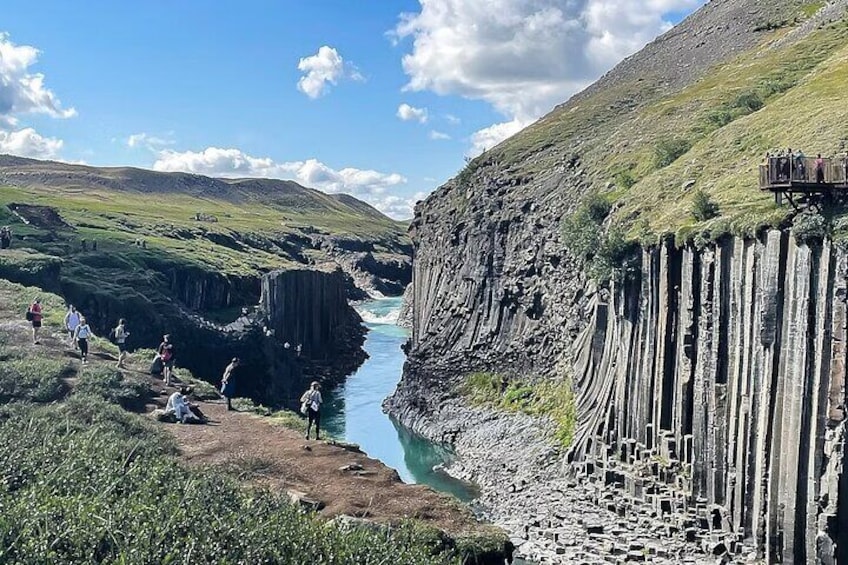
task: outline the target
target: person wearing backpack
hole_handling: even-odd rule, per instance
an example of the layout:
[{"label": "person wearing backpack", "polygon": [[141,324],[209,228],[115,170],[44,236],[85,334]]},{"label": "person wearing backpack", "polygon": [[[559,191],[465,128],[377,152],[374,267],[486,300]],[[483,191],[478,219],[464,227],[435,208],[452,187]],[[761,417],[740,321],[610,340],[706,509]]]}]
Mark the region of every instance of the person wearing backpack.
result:
[{"label": "person wearing backpack", "polygon": [[323,399],[320,390],[320,382],[313,381],[309,389],[301,396],[300,400],[302,404],[301,408],[301,412],[307,416],[308,421],[306,433],[306,439],[309,439],[311,428],[314,422],[315,428],[315,439],[320,440],[320,410]]},{"label": "person wearing backpack", "polygon": [[160,345],[157,351],[162,363],[162,375],[166,386],[170,386],[171,382],[171,375],[175,360],[175,349],[174,345],[170,340],[170,335],[166,333],[163,337],[163,341]]},{"label": "person wearing backpack", "polygon": [[234,410],[232,406],[231,401],[235,393],[235,380],[233,376],[234,371],[240,365],[240,359],[235,356],[225,369],[222,379],[222,383],[220,391],[222,395],[226,398],[227,404],[227,410],[230,411]]},{"label": "person wearing backpack", "polygon": [[119,350],[118,360],[116,368],[125,368],[123,363],[127,355],[126,339],[130,334],[126,329],[126,323],[125,319],[121,318],[118,323],[118,326],[113,329],[110,337],[112,337]]},{"label": "person wearing backpack", "polygon": [[42,324],[43,314],[40,298],[36,297],[27,311],[26,318],[31,322],[33,345],[39,345],[39,335]]},{"label": "person wearing backpack", "polygon": [[85,317],[81,317],[80,322],[75,331],[75,340],[80,351],[80,356],[82,364],[87,364],[87,358],[89,349],[88,342],[89,338],[93,335],[90,327],[87,323]]},{"label": "person wearing backpack", "polygon": [[80,323],[81,315],[73,305],[69,305],[64,320],[64,324],[65,328],[68,333],[69,344],[73,345],[74,341],[75,330]]}]

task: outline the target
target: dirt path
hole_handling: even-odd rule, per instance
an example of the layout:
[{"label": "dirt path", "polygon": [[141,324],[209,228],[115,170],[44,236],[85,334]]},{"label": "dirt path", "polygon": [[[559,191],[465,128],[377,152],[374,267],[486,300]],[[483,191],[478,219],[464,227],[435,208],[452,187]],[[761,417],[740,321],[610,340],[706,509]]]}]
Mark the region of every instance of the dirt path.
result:
[{"label": "dirt path", "polygon": [[[300,432],[273,423],[272,419],[244,412],[228,411],[222,401],[197,402],[210,422],[204,425],[156,423],[176,438],[181,458],[189,465],[203,468],[218,467],[244,481],[269,487],[302,499],[306,505],[315,504],[326,517],[346,515],[388,523],[395,523],[407,518],[419,519],[455,535],[489,528],[478,523],[467,508],[451,496],[436,492],[425,486],[403,484],[394,470],[349,447],[329,442],[304,439]],[[79,370],[78,354],[57,327],[43,327],[40,345],[31,345],[28,323],[19,314],[4,306],[15,302],[0,288],[0,318],[4,332],[18,345],[36,348],[48,356],[67,359]],[[150,360],[131,357],[125,371],[148,379],[153,397],[147,412],[164,405],[169,394],[175,390],[147,373]],[[114,367],[117,359],[94,340],[89,357],[89,367],[101,365]],[[68,384],[72,387],[76,378],[68,378]]]}]

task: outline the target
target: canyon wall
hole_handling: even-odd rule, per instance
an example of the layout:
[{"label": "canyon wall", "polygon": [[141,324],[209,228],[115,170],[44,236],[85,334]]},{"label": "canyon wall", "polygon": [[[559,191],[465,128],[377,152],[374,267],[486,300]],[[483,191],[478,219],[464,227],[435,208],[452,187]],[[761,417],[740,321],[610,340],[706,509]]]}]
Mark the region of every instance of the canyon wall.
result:
[{"label": "canyon wall", "polygon": [[848,285],[848,257],[829,242],[811,247],[799,245],[787,234],[772,230],[760,240],[730,239],[701,251],[667,245],[644,252],[640,279],[612,292],[606,300],[598,294],[591,299],[589,324],[575,342],[575,387],[578,392],[579,427],[568,458],[583,472],[598,474],[654,508],[659,514],[686,515],[707,535],[723,536],[730,541],[747,541],[770,563],[847,562],[846,544],[838,534],[845,531],[846,489],[840,488],[845,460],[846,292]]},{"label": "canyon wall", "polygon": [[[612,289],[573,288],[579,276],[568,277],[554,267],[547,285],[559,285],[563,292],[544,294],[539,310],[510,307],[509,282],[490,269],[452,295],[453,309],[433,309],[431,297],[450,289],[435,283],[448,271],[434,269],[419,274],[416,264],[413,350],[399,389],[385,406],[399,419],[432,438],[454,443],[460,451],[486,460],[464,475],[478,479],[489,472],[484,469],[523,460],[544,468],[553,465],[542,445],[550,434],[538,430],[534,446],[522,447],[534,437],[509,414],[472,417],[461,405],[458,385],[469,371],[485,369],[524,379],[557,378],[566,370],[573,378],[578,416],[574,442],[561,459],[561,473],[614,494],[596,496],[611,512],[647,515],[671,526],[665,532],[715,554],[754,552],[771,563],[848,562],[848,544],[840,534],[848,529],[848,476],[845,472],[846,293],[848,288],[848,255],[830,242],[801,246],[786,232],[770,231],[758,239],[728,238],[704,249],[676,248],[669,243],[642,252],[641,271]],[[509,355],[526,329],[528,358]],[[533,476],[533,470],[513,464],[512,476]],[[565,324],[552,303],[572,311]],[[490,450],[472,448],[485,440],[488,425]],[[513,434],[500,429],[513,421]],[[536,335],[549,327],[548,340]]]}]

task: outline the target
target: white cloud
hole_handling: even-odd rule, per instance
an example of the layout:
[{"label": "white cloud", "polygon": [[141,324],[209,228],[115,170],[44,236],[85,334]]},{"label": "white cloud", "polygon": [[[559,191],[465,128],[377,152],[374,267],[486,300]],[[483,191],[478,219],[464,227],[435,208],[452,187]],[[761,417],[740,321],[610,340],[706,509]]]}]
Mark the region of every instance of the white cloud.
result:
[{"label": "white cloud", "polygon": [[452,114],[445,114],[445,119],[448,123],[452,125],[456,125],[460,123],[461,122],[460,118]]},{"label": "white cloud", "polygon": [[0,130],[0,154],[10,154],[34,158],[55,158],[64,145],[62,140],[50,137],[44,137],[39,134],[32,128],[25,128],[17,131],[4,131]]},{"label": "white cloud", "polygon": [[426,108],[417,108],[403,102],[398,108],[396,116],[404,121],[417,121],[423,124],[428,121],[428,112]]},{"label": "white cloud", "polygon": [[430,139],[435,140],[450,140],[451,136],[445,133],[435,130],[431,130],[429,134]]},{"label": "white cloud", "polygon": [[167,172],[179,171],[231,178],[252,177],[288,179],[330,193],[349,193],[373,205],[385,213],[390,213],[398,217],[398,211],[409,209],[409,203],[401,197],[388,193],[389,189],[401,187],[407,183],[407,179],[398,173],[387,173],[371,170],[348,167],[336,170],[315,159],[309,159],[304,161],[278,162],[266,157],[255,157],[247,154],[238,149],[210,147],[198,152],[165,150],[160,151],[153,166],[155,170]]},{"label": "white cloud", "polygon": [[298,89],[310,98],[315,99],[327,92],[330,85],[335,85],[345,77],[355,81],[365,81],[365,78],[353,64],[346,63],[336,49],[325,45],[319,48],[318,52],[314,55],[299,59],[298,69],[305,74],[299,80],[297,85]]},{"label": "white cloud", "polygon": [[31,46],[13,44],[6,33],[0,33],[0,124],[12,127],[18,124],[14,114],[37,113],[45,114],[59,118],[68,118],[76,115],[74,108],[64,109],[55,94],[44,86],[44,75],[30,71],[29,67],[37,62],[39,51]]},{"label": "white cloud", "polygon": [[125,140],[127,146],[131,148],[143,147],[152,150],[156,150],[168,146],[173,145],[174,141],[169,137],[160,137],[142,132],[140,133],[132,134]]},{"label": "white cloud", "polygon": [[497,140],[500,133],[513,130],[517,124],[527,125],[595,80],[615,64],[670,27],[663,14],[698,7],[704,0],[421,0],[421,12],[403,14],[393,33],[396,40],[411,38],[413,48],[403,58],[403,67],[410,80],[404,89],[411,91],[429,90],[442,95],[455,95],[487,102],[508,119],[508,124],[496,124],[475,134],[475,145],[483,138],[488,142]]},{"label": "white cloud", "polygon": [[515,119],[508,122],[498,123],[475,132],[471,137],[472,146],[469,152],[469,156],[476,156],[489,149],[528,126],[530,122],[526,122],[518,119]]},{"label": "white cloud", "polygon": [[411,219],[414,214],[414,207],[417,202],[426,198],[426,193],[422,192],[418,192],[411,197],[404,197],[393,195],[389,195],[371,202],[371,204],[383,213],[392,218],[403,220]]}]

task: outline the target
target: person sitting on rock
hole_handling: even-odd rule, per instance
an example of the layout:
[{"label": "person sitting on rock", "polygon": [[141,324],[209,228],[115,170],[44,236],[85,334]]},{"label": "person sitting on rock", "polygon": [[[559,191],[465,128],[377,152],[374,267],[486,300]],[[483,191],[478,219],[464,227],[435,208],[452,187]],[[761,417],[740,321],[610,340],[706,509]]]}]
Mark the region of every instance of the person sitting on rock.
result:
[{"label": "person sitting on rock", "polygon": [[320,382],[313,381],[310,388],[304,393],[300,399],[302,405],[301,412],[307,414],[308,422],[306,433],[306,439],[309,439],[311,428],[314,422],[315,428],[315,440],[320,439],[320,409],[323,402],[322,396],[320,390]]},{"label": "person sitting on rock", "polygon": [[204,419],[194,411],[187,398],[192,393],[192,388],[183,386],[177,391],[170,395],[165,408],[165,414],[173,414],[178,423],[200,423]]},{"label": "person sitting on rock", "polygon": [[225,397],[227,404],[227,410],[230,411],[234,410],[232,406],[231,401],[235,393],[235,380],[233,376],[233,373],[240,363],[240,359],[235,356],[225,370],[222,379],[221,394]]}]

